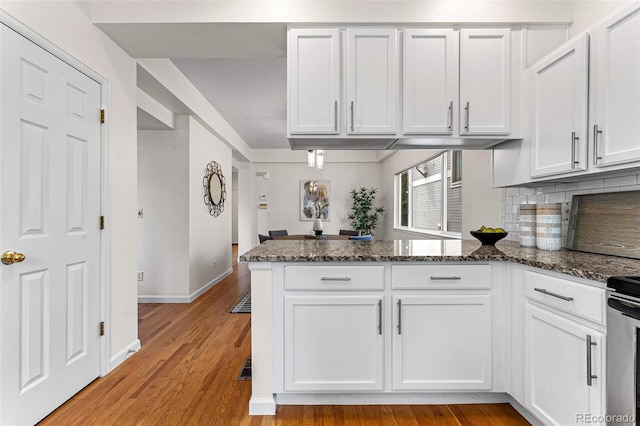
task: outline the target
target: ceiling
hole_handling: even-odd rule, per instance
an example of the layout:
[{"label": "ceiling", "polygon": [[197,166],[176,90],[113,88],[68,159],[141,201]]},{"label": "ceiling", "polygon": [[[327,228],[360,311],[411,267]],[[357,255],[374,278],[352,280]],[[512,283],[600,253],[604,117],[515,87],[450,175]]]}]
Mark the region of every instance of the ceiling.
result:
[{"label": "ceiling", "polygon": [[[286,135],[286,24],[231,24],[227,23],[155,24],[97,24],[101,29],[133,58],[169,58],[234,129],[243,140],[253,149],[286,149],[290,148]],[[189,113],[185,107],[140,67],[138,67],[138,87],[178,114]],[[139,109],[138,116],[138,128],[155,130],[167,128]]]}]

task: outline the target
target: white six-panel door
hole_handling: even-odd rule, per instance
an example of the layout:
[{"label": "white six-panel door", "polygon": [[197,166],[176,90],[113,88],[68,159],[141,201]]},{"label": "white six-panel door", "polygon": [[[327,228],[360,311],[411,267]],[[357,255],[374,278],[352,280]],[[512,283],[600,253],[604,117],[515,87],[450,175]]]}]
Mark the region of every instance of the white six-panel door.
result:
[{"label": "white six-panel door", "polygon": [[31,424],[37,422],[97,377],[100,371],[99,335],[100,303],[100,235],[98,224],[100,213],[100,85],[4,25],[0,25],[2,40],[0,78],[1,82],[0,199],[0,252],[13,251],[25,254],[23,262],[0,266],[0,424]]}]

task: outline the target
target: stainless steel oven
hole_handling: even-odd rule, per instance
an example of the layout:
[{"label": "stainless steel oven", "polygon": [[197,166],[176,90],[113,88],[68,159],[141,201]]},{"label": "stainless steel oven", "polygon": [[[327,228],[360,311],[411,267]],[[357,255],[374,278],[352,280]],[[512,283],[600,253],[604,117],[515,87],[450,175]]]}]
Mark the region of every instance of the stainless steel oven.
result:
[{"label": "stainless steel oven", "polygon": [[637,420],[640,415],[640,367],[639,363],[640,347],[640,276],[636,277],[610,277],[607,283],[610,293],[607,304],[607,411],[607,425],[637,425]]}]

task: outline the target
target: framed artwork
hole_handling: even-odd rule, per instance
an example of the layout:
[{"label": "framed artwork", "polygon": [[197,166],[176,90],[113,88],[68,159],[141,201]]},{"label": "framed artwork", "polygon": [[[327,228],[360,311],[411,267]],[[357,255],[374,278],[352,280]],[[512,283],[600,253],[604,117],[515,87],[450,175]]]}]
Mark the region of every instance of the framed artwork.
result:
[{"label": "framed artwork", "polygon": [[300,209],[300,221],[312,221],[318,218],[324,221],[330,220],[330,202],[331,180],[300,180],[300,187],[301,200]]}]

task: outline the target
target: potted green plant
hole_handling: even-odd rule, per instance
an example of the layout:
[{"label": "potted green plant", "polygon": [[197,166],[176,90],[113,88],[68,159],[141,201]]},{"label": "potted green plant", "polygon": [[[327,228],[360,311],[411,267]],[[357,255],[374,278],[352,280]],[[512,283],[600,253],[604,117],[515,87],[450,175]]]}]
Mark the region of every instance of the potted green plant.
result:
[{"label": "potted green plant", "polygon": [[363,187],[359,189],[352,189],[350,193],[352,200],[351,211],[348,216],[351,228],[355,230],[360,230],[362,235],[374,235],[373,232],[377,227],[380,216],[384,213],[384,207],[374,207],[375,198],[378,192],[376,188],[367,188]]}]

